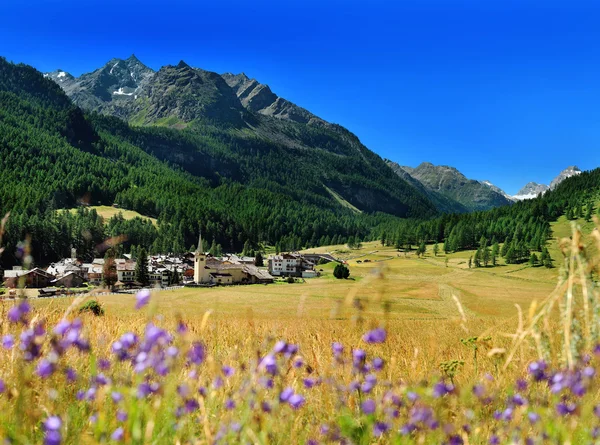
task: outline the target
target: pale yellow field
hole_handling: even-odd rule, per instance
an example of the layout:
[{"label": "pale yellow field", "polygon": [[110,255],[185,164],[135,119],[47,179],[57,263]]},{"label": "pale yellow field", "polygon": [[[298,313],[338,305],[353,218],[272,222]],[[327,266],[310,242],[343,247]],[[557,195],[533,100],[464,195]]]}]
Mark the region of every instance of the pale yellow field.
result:
[{"label": "pale yellow field", "polygon": [[[90,206],[85,208],[90,210],[94,209],[98,214],[104,218],[106,222],[112,217],[121,213],[126,220],[132,219],[138,217],[149,220],[155,225],[157,224],[157,220],[143,215],[135,211],[125,209],[115,208],[111,206]],[[70,212],[76,212],[78,209],[69,209]]]}]

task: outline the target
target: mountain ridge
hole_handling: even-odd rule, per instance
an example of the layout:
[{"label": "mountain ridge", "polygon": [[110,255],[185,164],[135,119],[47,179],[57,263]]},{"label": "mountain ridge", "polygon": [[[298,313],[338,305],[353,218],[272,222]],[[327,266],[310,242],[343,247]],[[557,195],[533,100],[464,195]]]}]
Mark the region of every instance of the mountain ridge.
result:
[{"label": "mountain ridge", "polygon": [[[489,186],[475,180],[469,179],[454,167],[443,165],[435,165],[429,162],[424,162],[415,168],[396,165],[404,171],[404,173],[413,178],[437,196],[444,196],[448,204],[452,207],[458,209],[462,208],[468,211],[476,211],[487,210],[493,208],[513,203],[501,193],[494,190]],[[387,165],[392,165],[390,160]]]},{"label": "mountain ridge", "polygon": [[[131,57],[127,62],[120,59],[113,59],[99,69],[68,82],[55,75],[50,77],[80,106],[86,110],[123,119],[131,125],[149,127],[167,127],[199,136],[197,143],[217,144],[224,150],[233,151],[246,170],[254,173],[244,175],[244,181],[264,184],[266,180],[270,187],[288,187],[292,194],[297,195],[291,188],[291,183],[305,181],[297,178],[299,170],[312,181],[311,191],[328,200],[332,199],[330,189],[353,206],[365,212],[383,212],[404,217],[432,216],[438,211],[427,195],[400,178],[386,166],[381,157],[364,146],[357,137],[348,130],[336,124],[329,123],[298,106],[275,95],[268,86],[244,75],[223,75],[191,66],[182,60],[176,65],[165,65],[155,72]],[[202,162],[192,150],[182,153],[161,146],[153,153],[189,172],[200,171],[197,162]],[[274,156],[288,162],[276,171],[265,172],[263,167],[256,164]],[[134,67],[144,75],[133,76]],[[218,174],[229,175],[232,169],[228,169]]]}]

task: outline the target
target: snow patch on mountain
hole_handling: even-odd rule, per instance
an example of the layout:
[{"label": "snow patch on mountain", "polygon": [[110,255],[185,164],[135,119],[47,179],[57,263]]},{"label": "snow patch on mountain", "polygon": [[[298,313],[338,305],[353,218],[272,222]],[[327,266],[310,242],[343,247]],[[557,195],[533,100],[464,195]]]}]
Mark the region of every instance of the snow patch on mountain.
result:
[{"label": "snow patch on mountain", "polygon": [[118,95],[131,96],[135,94],[133,93],[129,93],[125,92],[123,88],[122,87],[118,90],[113,92],[114,95]]}]

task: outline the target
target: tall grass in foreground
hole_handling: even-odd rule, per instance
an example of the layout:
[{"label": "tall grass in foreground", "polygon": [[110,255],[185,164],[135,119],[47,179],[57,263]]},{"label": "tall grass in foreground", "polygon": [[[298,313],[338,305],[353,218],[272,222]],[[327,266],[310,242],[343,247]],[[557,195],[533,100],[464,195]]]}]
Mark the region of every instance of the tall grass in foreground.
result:
[{"label": "tall grass in foreground", "polygon": [[[134,313],[97,317],[79,310],[83,301],[77,299],[64,311],[53,304],[34,308],[25,300],[0,304],[0,436],[8,443],[22,444],[151,443],[257,443],[261,444],[318,443],[371,443],[478,444],[595,443],[600,432],[599,380],[597,374],[600,364],[600,296],[597,289],[598,257],[589,258],[576,229],[571,240],[564,240],[565,265],[556,290],[544,301],[534,304],[525,315],[519,307],[516,321],[469,320],[457,299],[458,317],[450,321],[396,321],[385,318],[386,301],[365,302],[350,294],[347,309],[355,314],[353,322],[298,319],[266,322],[250,318],[221,319],[208,312],[200,320],[161,317],[150,292],[142,291],[130,302]],[[382,317],[371,321],[362,314],[365,303],[382,305]],[[598,231],[593,234],[600,249]]]}]

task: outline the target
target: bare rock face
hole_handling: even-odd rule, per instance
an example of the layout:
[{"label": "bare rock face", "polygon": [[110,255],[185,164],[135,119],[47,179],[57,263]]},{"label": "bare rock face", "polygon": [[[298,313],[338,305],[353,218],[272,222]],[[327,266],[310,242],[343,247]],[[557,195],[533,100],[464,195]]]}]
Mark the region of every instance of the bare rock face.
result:
[{"label": "bare rock face", "polygon": [[541,193],[545,193],[549,188],[548,186],[543,184],[539,184],[535,182],[529,182],[515,195],[512,197],[516,200],[534,199]]},{"label": "bare rock face", "polygon": [[263,115],[305,124],[317,124],[327,126],[331,125],[325,121],[316,116],[305,109],[296,105],[289,101],[278,96],[272,92],[269,86],[260,83],[255,79],[250,79],[243,73],[236,75],[229,73],[221,75],[230,87],[235,91],[243,106],[251,111],[259,113]]},{"label": "bare rock face", "polygon": [[573,176],[581,174],[581,170],[576,166],[572,166],[568,167],[564,170],[556,177],[551,181],[550,185],[550,189],[553,189],[559,184],[566,179]]},{"label": "bare rock face", "polygon": [[430,197],[434,202],[440,202],[440,196],[445,199],[444,205],[452,211],[474,211],[485,210],[504,205],[508,205],[513,202],[500,191],[495,190],[487,184],[467,178],[454,167],[446,166],[437,166],[425,161],[416,168],[404,167],[399,167],[433,193]]}]

